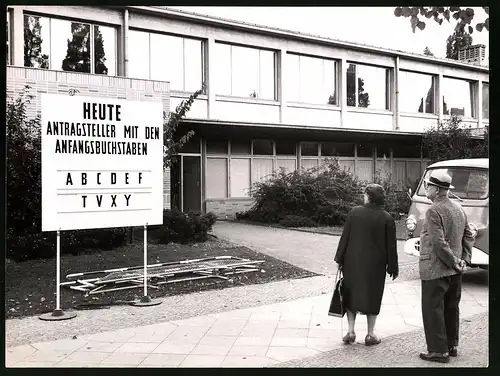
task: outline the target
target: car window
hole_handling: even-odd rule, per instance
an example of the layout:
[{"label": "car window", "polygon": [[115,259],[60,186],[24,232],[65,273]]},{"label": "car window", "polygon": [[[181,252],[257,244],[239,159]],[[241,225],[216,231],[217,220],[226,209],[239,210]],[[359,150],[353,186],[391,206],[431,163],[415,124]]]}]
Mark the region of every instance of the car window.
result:
[{"label": "car window", "polygon": [[425,190],[423,181],[429,177],[431,171],[440,170],[447,172],[452,178],[452,184],[455,188],[451,190],[454,194],[463,199],[484,199],[488,197],[489,191],[489,179],[488,170],[484,169],[478,169],[454,167],[455,168],[439,169],[431,169],[426,171],[417,191],[417,196],[425,196]]}]

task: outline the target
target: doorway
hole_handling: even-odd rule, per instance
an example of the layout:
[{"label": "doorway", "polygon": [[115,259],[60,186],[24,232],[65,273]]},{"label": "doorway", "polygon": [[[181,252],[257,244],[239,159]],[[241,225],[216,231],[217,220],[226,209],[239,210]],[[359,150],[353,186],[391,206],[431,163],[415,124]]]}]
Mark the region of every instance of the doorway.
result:
[{"label": "doorway", "polygon": [[181,155],[182,177],[181,183],[182,195],[182,211],[187,212],[191,211],[200,212],[201,210],[201,156],[193,156]]}]

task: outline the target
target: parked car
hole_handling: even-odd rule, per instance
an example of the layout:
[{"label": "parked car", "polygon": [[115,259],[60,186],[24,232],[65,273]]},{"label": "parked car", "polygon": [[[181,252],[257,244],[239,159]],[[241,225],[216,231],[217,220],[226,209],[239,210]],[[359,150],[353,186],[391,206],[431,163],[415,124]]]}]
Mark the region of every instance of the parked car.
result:
[{"label": "parked car", "polygon": [[416,191],[413,195],[410,188],[409,192],[412,202],[406,222],[407,234],[407,239],[404,250],[408,254],[419,256],[420,234],[426,211],[432,202],[426,198],[423,180],[428,178],[431,172],[438,169],[446,170],[452,178],[452,185],[456,188],[450,191],[449,198],[459,201],[467,216],[470,228],[475,237],[475,242],[472,252],[471,266],[487,269],[489,264],[489,159],[485,158],[464,159],[441,161],[428,166],[421,179]]}]

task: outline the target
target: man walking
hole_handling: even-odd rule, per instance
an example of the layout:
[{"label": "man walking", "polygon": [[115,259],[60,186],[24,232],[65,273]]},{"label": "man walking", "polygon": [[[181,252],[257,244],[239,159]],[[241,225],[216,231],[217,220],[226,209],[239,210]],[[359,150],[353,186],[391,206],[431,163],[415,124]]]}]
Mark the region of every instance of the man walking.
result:
[{"label": "man walking", "polygon": [[421,236],[420,249],[419,270],[422,283],[422,312],[425,335],[428,352],[420,354],[420,358],[424,360],[444,363],[449,362],[449,356],[457,357],[457,351],[459,332],[459,304],[461,297],[462,274],[467,264],[470,264],[472,247],[474,243],[474,239],[468,225],[466,216],[460,204],[449,199],[448,194],[450,189],[454,188],[451,184],[452,177],[442,170],[436,170],[424,181],[427,197],[433,202],[426,213]]}]

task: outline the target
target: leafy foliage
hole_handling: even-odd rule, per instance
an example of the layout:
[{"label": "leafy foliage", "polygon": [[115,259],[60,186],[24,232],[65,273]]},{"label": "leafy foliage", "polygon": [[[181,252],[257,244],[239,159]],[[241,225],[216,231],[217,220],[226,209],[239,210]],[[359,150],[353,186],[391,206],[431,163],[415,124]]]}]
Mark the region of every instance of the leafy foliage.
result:
[{"label": "leafy foliage", "polygon": [[177,160],[175,157],[179,151],[191,138],[195,132],[191,130],[179,137],[177,132],[181,121],[189,111],[196,98],[205,91],[205,84],[203,83],[201,89],[191,94],[189,98],[183,101],[176,107],[175,111],[168,114],[164,113],[164,132],[163,136],[164,142],[164,168],[171,167]]},{"label": "leafy foliage", "polygon": [[361,186],[355,177],[340,168],[336,159],[325,162],[321,167],[287,172],[283,169],[274,173],[266,180],[255,183],[251,190],[251,194],[255,201],[253,207],[248,211],[237,215],[237,219],[245,219],[262,222],[277,223],[284,220],[288,223],[299,220],[291,216],[308,218],[315,222],[334,225],[343,223],[346,213],[360,200]]},{"label": "leafy foliage", "polygon": [[[464,32],[466,26],[469,34],[473,34],[474,28],[470,25],[475,15],[474,9],[456,6],[444,7],[405,7],[397,6],[394,11],[394,15],[397,17],[401,17],[410,18],[411,29],[414,33],[417,27],[420,30],[424,30],[426,26],[425,20],[423,21],[424,17],[428,19],[433,18],[434,21],[440,25],[442,24],[444,20],[449,22],[452,18],[458,22],[454,30]],[[480,32],[484,29],[489,30],[489,16],[484,21],[476,24],[476,30]],[[485,6],[483,8],[488,16],[489,14],[489,7]]]},{"label": "leafy foliage", "polygon": [[172,210],[164,210],[163,219],[163,225],[159,226],[151,226],[152,237],[157,239],[158,242],[162,244],[167,244],[173,242],[184,244],[194,242],[205,242],[208,238],[208,232],[211,231],[213,225],[216,221],[216,215],[213,213],[202,214],[197,212],[184,213],[176,209]]},{"label": "leafy foliage", "polygon": [[446,47],[446,57],[451,59],[458,60],[459,56],[459,51],[472,45],[473,39],[471,35],[463,31],[456,31],[447,38]]},{"label": "leafy foliage", "polygon": [[454,159],[488,157],[489,149],[489,131],[487,126],[482,138],[474,137],[471,127],[465,127],[461,124],[462,120],[460,116],[452,115],[447,121],[427,130],[423,138],[423,146],[426,151],[431,162],[435,162],[443,160]]},{"label": "leafy foliage", "polygon": [[[382,175],[380,170],[376,172],[374,182],[380,185],[384,188],[385,192],[385,200],[384,209],[396,220],[400,219],[402,215],[407,214],[410,208],[411,202],[410,198],[407,195],[406,191],[399,190],[397,184],[393,182],[391,175]],[[417,188],[415,187],[411,187],[413,191]]]},{"label": "leafy foliage", "polygon": [[429,56],[434,56],[434,55],[428,46],[426,46],[423,52],[424,55]]},{"label": "leafy foliage", "polygon": [[43,68],[48,69],[49,65],[49,59],[48,55],[40,53],[43,40],[41,36],[42,25],[40,23],[40,17],[32,16],[28,16],[24,18],[24,66],[27,67]]}]

